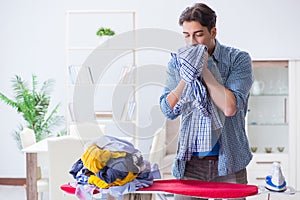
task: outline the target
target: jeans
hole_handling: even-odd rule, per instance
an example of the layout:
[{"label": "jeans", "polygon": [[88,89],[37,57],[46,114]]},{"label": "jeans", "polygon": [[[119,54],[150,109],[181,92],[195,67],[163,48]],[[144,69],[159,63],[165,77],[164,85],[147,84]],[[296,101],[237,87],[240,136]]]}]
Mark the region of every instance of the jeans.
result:
[{"label": "jeans", "polygon": [[[224,176],[219,176],[218,173],[218,160],[209,160],[203,159],[199,157],[193,156],[190,161],[187,162],[183,179],[196,180],[208,181],[213,182],[227,182],[232,183],[247,184],[247,174],[246,169],[244,169],[233,174],[231,174]],[[202,198],[198,198],[187,196],[179,195],[175,195],[175,200],[206,200]],[[240,200],[245,200],[245,198],[241,198],[243,199],[237,199]]]}]

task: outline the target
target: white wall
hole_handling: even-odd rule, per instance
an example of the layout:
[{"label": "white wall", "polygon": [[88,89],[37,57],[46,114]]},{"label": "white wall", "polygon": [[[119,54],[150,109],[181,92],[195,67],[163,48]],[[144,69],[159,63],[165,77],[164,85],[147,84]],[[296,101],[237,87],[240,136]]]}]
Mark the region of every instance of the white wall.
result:
[{"label": "white wall", "polygon": [[[51,1],[43,0],[0,0],[0,70],[0,91],[6,94],[11,94],[11,79],[16,73],[25,79],[29,80],[32,73],[36,74],[41,81],[51,78],[55,78],[56,82],[52,100],[53,104],[62,101],[61,114],[65,114],[66,80],[65,23],[65,11],[82,9],[113,10],[119,9],[124,10],[135,10],[137,14],[137,28],[157,28],[181,31],[177,23],[179,15],[184,8],[196,1],[177,1],[166,0],[162,1],[156,0],[149,1],[131,0],[84,0],[55,0]],[[217,24],[219,41],[225,44],[235,46],[248,51],[255,58],[300,58],[300,45],[298,19],[300,19],[300,1],[294,0],[277,1],[271,0],[254,0],[250,1],[228,0],[211,1],[206,2],[216,10],[218,17]],[[1,162],[0,169],[0,177],[25,177],[25,161],[23,155],[17,149],[11,134],[21,120],[14,110],[1,103],[0,105],[1,137],[0,144],[1,148],[0,155]]]}]

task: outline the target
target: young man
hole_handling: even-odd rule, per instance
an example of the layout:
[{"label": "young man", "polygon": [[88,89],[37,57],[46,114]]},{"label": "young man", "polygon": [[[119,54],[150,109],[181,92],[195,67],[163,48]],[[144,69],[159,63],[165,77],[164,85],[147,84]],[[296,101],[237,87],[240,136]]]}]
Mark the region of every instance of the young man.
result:
[{"label": "young man", "polygon": [[[194,179],[207,181],[228,182],[246,184],[247,178],[246,167],[252,158],[252,156],[245,131],[245,119],[248,103],[249,92],[253,82],[252,62],[248,53],[237,49],[220,44],[216,38],[217,33],[216,24],[216,15],[214,11],[206,5],[202,3],[198,3],[193,6],[186,8],[180,16],[179,23],[183,29],[183,33],[187,46],[197,47],[205,45],[207,50],[208,58],[204,59],[201,72],[197,80],[203,84],[208,94],[207,96],[217,110],[222,123],[222,128],[218,130],[211,129],[211,135],[209,138],[212,148],[207,151],[201,151],[201,145],[203,141],[199,135],[203,128],[208,127],[199,122],[199,113],[196,108],[190,112],[185,112],[185,109],[192,108],[194,102],[183,101],[186,97],[189,83],[182,77],[181,69],[178,68],[178,61],[173,57],[169,63],[167,73],[165,89],[160,99],[160,105],[162,111],[168,119],[174,119],[181,116],[181,123],[177,154],[174,163],[172,172],[175,177],[179,179]],[[192,199],[188,197],[176,195],[174,199]],[[180,103],[181,112],[175,111]],[[197,138],[196,141],[190,138]]]}]

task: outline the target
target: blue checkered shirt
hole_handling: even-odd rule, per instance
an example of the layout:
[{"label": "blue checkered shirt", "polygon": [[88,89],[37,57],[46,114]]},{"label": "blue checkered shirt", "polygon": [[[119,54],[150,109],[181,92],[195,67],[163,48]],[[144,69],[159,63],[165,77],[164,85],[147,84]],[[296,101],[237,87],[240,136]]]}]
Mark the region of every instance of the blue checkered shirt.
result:
[{"label": "blue checkered shirt", "polygon": [[[183,160],[190,160],[193,152],[204,152],[211,151],[214,145],[212,142],[212,130],[220,129],[223,125],[219,116],[217,110],[208,94],[206,89],[201,80],[202,79],[201,75],[206,55],[206,47],[203,45],[198,45],[194,46],[187,46],[179,49],[177,53],[173,53],[171,54],[175,62],[176,67],[180,74],[181,78],[187,82],[186,86],[178,103],[174,106],[173,111],[176,115],[184,113],[186,119],[181,123],[180,142],[176,159]],[[192,121],[197,123],[189,123]]]},{"label": "blue checkered shirt", "polygon": [[[245,120],[248,104],[249,92],[253,82],[253,75],[251,58],[248,53],[234,48],[221,45],[216,39],[216,44],[214,52],[211,56],[217,68],[222,80],[221,81],[226,88],[234,93],[236,100],[236,107],[237,111],[235,115],[230,117],[225,117],[224,126],[220,134],[219,141],[220,146],[219,153],[218,171],[220,176],[231,174],[245,168],[249,163],[252,158],[252,156],[245,130]],[[160,99],[160,106],[162,111],[166,117],[171,120],[181,116],[181,123],[187,120],[187,113],[174,113],[167,101],[167,95],[177,86],[181,79],[179,71],[176,67],[175,60],[171,59],[168,66],[166,77],[165,89]],[[173,175],[177,178],[182,178],[185,170],[185,161],[181,161],[176,158],[173,168]],[[189,123],[195,124],[200,122],[193,121],[193,117]],[[209,68],[214,75],[216,74]],[[182,131],[182,125],[180,131]]]}]

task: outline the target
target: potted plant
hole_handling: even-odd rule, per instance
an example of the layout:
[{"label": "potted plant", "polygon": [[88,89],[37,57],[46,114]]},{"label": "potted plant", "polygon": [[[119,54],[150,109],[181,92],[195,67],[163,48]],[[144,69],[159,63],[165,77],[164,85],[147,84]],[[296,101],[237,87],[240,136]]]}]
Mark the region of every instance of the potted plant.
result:
[{"label": "potted plant", "polygon": [[107,40],[110,37],[116,34],[115,33],[111,28],[107,28],[101,27],[97,30],[96,34],[100,40],[99,41],[100,44]]},{"label": "potted plant", "polygon": [[[64,135],[66,132],[63,130],[56,134],[53,133],[55,128],[57,128],[63,124],[65,120],[63,116],[56,115],[60,104],[58,104],[50,111],[49,107],[50,103],[50,93],[54,83],[54,79],[50,79],[43,82],[42,86],[38,91],[38,82],[36,76],[32,74],[32,87],[30,88],[27,82],[22,80],[20,76],[16,75],[12,80],[12,87],[14,94],[12,99],[0,92],[0,100],[13,108],[22,115],[26,123],[25,127],[32,129],[34,131],[37,142],[41,140],[50,136],[55,136]],[[21,149],[20,132],[25,128],[21,123],[18,128],[14,132],[14,137],[16,140],[19,149]]]},{"label": "potted plant", "polygon": [[98,37],[107,36],[111,36],[115,35],[115,32],[109,28],[100,27],[97,31],[96,34]]}]

